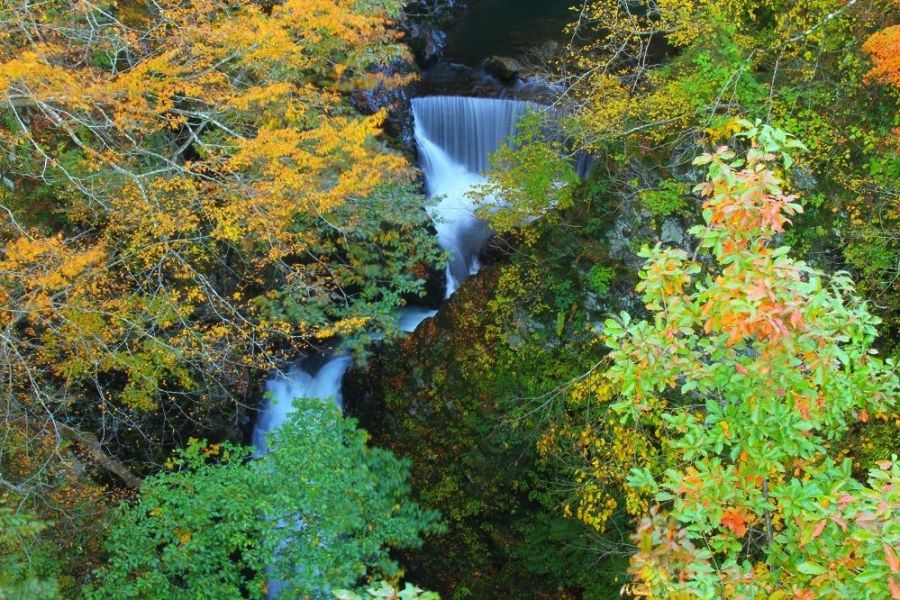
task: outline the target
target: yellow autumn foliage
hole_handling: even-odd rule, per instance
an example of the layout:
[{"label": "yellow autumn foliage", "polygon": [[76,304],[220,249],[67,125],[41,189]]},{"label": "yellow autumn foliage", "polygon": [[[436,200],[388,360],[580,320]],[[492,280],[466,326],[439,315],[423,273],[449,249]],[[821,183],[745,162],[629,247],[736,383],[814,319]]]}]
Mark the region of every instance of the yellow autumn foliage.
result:
[{"label": "yellow autumn foliage", "polygon": [[405,159],[378,142],[386,116],[382,110],[365,117],[351,109],[345,93],[381,83],[392,86],[407,80],[377,67],[408,56],[391,27],[396,5],[352,0],[286,0],[268,8],[249,0],[159,0],[150,4],[53,0],[36,4],[16,0],[5,5],[0,27],[0,137],[8,151],[0,159],[0,202],[9,209],[0,222],[0,326],[4,327],[2,372],[10,393],[28,407],[36,397],[55,408],[69,392],[97,397],[100,403],[153,412],[164,403],[244,395],[248,369],[267,369],[317,339],[364,330],[369,320],[351,308],[341,314],[355,291],[341,277],[349,242],[395,246],[414,261],[408,235],[387,224],[395,239],[386,241],[364,216],[348,216],[347,202],[364,207],[372,196],[413,180],[413,170]]}]

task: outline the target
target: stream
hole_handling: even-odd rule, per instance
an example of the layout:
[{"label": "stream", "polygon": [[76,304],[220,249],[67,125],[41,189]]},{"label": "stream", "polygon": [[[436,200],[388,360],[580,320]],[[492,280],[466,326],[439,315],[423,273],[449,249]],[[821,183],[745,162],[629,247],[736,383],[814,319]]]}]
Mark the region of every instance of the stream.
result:
[{"label": "stream", "polygon": [[[466,193],[485,180],[481,174],[488,166],[488,156],[499,148],[500,144],[515,134],[518,119],[527,112],[530,103],[515,100],[451,96],[428,96],[412,99],[416,143],[428,198],[437,199],[427,208],[436,228],[439,245],[450,257],[446,270],[445,298],[449,298],[469,276],[474,275],[480,267],[478,255],[491,235],[489,230],[474,214],[475,206]],[[277,375],[266,383],[267,400],[253,433],[253,442],[258,451],[265,451],[267,434],[284,423],[292,412],[294,398],[328,398],[342,408],[342,378],[352,363],[349,356],[339,353],[329,356],[319,356],[306,359],[286,373]],[[399,310],[398,319],[401,329],[412,333],[423,320],[433,316],[438,311],[425,307],[409,306]]]},{"label": "stream", "polygon": [[[526,46],[557,37],[569,15],[569,0],[473,0],[450,34],[447,49],[447,57],[469,64],[442,63],[437,70],[451,74],[435,87],[420,86],[420,96],[411,100],[415,140],[429,203],[427,209],[435,228],[438,244],[447,254],[445,301],[480,268],[479,255],[492,233],[476,216],[474,202],[466,194],[485,180],[482,174],[488,167],[488,156],[515,133],[518,121],[534,103],[506,98],[505,86],[478,69],[472,69],[492,54],[504,52],[522,52]],[[276,374],[266,382],[266,398],[252,434],[252,441],[258,453],[266,452],[268,434],[286,422],[293,411],[295,398],[315,398],[333,402],[343,410],[342,380],[352,364],[351,356],[338,352],[325,352],[299,360],[288,372]],[[432,307],[410,305],[397,310],[398,327],[403,331],[412,332],[425,320],[434,316],[439,311]],[[450,90],[465,94],[469,83],[457,74],[473,77],[495,97],[475,97],[468,95],[445,95]],[[278,582],[272,582],[269,597],[277,595]]]}]

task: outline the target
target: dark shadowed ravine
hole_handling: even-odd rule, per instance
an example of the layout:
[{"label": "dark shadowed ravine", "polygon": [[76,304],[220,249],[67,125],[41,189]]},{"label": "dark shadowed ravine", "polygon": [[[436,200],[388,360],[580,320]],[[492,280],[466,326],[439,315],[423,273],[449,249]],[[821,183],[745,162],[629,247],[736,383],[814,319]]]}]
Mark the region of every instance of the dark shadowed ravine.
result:
[{"label": "dark shadowed ravine", "polygon": [[[495,79],[497,94],[481,94],[488,97],[473,97],[455,92],[456,82],[451,80],[444,90],[438,88],[420,94],[411,101],[419,163],[423,171],[428,197],[440,199],[428,209],[437,231],[439,245],[451,257],[447,269],[445,298],[449,298],[468,277],[476,274],[480,266],[478,256],[491,232],[475,216],[474,202],[467,194],[484,179],[480,173],[488,167],[488,156],[516,133],[517,122],[528,110],[529,103],[505,98],[505,86]],[[492,55],[517,56],[536,44],[560,36],[568,14],[569,0],[474,0],[447,38],[446,59],[476,67]],[[283,424],[294,410],[294,400],[300,398],[318,398],[336,403],[343,411],[343,378],[353,362],[348,354],[331,350],[299,360],[288,372],[276,374],[266,383],[267,397],[253,432],[253,442],[258,452],[266,452],[268,434]],[[439,310],[431,307],[408,306],[399,310],[398,323],[402,330],[412,332],[424,321],[434,316]],[[278,582],[272,582],[268,597],[275,598],[280,588]],[[494,79],[489,75],[479,70],[481,79]]]}]

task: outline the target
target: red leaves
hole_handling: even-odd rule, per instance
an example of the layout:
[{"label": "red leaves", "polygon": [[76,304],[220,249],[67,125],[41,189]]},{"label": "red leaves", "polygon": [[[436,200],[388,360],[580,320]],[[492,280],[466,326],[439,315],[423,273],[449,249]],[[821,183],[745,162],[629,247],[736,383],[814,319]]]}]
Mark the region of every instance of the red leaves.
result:
[{"label": "red leaves", "polygon": [[812,534],[811,539],[814,539],[821,535],[825,528],[827,524],[827,520],[819,521],[813,530]]},{"label": "red leaves", "polygon": [[900,559],[898,559],[897,555],[893,547],[887,544],[884,544],[883,547],[887,563],[891,571],[895,573],[900,571]]},{"label": "red leaves", "polygon": [[734,508],[729,508],[725,510],[721,519],[721,524],[729,530],[739,537],[743,537],[747,531],[747,524],[749,520],[746,514],[742,510]]},{"label": "red leaves", "polygon": [[829,518],[834,522],[840,526],[842,530],[846,532],[848,528],[847,522],[838,514],[834,514]]},{"label": "red leaves", "polygon": [[[896,552],[892,546],[887,543],[883,544],[883,549],[888,566],[892,574],[897,574],[900,570],[900,559],[898,559]],[[900,600],[900,580],[895,576],[889,576],[889,587],[893,600]]]},{"label": "red leaves", "polygon": [[810,420],[810,415],[809,405],[805,398],[800,396],[795,394],[795,408],[801,415],[804,420]]}]

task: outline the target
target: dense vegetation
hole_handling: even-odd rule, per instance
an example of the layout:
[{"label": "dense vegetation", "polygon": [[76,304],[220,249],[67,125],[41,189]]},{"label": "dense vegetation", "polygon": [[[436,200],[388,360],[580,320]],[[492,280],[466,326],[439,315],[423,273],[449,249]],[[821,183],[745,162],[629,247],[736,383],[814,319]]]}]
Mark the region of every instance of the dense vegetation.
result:
[{"label": "dense vegetation", "polygon": [[[362,111],[359,97],[408,85],[414,66],[398,28],[449,23],[456,3],[394,0],[54,0],[38,3],[14,0],[0,7],[0,387],[0,598],[296,598],[434,598],[405,579],[450,598],[900,598],[900,437],[897,430],[900,227],[900,7],[895,0],[653,0],[588,0],[573,9],[565,45],[543,50],[531,68],[555,90],[554,106],[526,117],[515,140],[493,155],[487,181],[473,196],[504,198],[482,213],[497,233],[496,262],[470,281],[412,336],[397,337],[394,309],[422,294],[441,263],[412,161],[383,132],[387,110]],[[361,400],[354,407],[364,430],[329,403],[303,401],[263,455],[244,446],[266,374],[296,356],[337,340],[365,358],[347,383]],[[590,154],[596,166],[582,181],[570,166],[575,154]],[[373,357],[373,332],[388,332]]]}]

